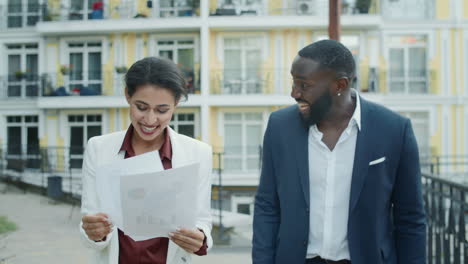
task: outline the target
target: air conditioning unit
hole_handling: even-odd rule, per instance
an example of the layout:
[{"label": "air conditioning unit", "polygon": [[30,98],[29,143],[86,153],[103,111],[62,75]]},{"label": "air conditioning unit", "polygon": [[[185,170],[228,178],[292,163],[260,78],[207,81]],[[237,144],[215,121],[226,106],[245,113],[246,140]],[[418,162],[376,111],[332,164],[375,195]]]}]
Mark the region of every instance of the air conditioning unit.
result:
[{"label": "air conditioning unit", "polygon": [[297,2],[297,14],[300,15],[313,15],[317,12],[315,12],[316,5],[314,0],[300,0],[298,1]]}]

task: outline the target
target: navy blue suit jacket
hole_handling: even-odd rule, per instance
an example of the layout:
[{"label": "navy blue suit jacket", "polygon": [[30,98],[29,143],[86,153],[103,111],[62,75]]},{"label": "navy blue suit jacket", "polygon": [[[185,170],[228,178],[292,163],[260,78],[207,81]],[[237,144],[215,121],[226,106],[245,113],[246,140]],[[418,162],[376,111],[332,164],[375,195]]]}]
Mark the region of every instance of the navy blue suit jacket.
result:
[{"label": "navy blue suit jacket", "polygon": [[[361,129],[358,133],[352,177],[347,236],[352,264],[424,264],[426,247],[426,220],[422,197],[418,148],[409,119],[403,117],[379,105],[372,103],[361,98]],[[286,263],[303,264],[306,258],[309,233],[309,214],[310,203],[309,198],[308,129],[303,125],[297,105],[271,113],[264,139],[263,163],[258,191],[255,199],[253,245],[252,255],[254,264],[281,264]],[[386,157],[384,162],[372,166],[368,163],[382,157]]]}]

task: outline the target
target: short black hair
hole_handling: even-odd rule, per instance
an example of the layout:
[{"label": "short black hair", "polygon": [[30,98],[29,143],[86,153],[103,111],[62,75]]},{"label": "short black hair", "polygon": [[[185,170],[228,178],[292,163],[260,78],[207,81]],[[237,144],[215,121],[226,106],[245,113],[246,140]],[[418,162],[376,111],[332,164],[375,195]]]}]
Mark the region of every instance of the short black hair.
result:
[{"label": "short black hair", "polygon": [[327,39],[315,42],[301,49],[298,53],[298,56],[311,59],[319,63],[322,69],[331,70],[337,74],[344,75],[352,81],[355,77],[356,65],[352,54],[349,49],[339,42],[334,40]]},{"label": "short black hair", "polygon": [[131,98],[139,86],[147,85],[148,84],[157,86],[161,88],[167,89],[172,92],[177,102],[182,98],[187,99],[188,92],[186,88],[186,82],[180,70],[175,63],[165,58],[153,57],[147,57],[136,62],[130,67],[125,76],[125,83],[128,94]]}]

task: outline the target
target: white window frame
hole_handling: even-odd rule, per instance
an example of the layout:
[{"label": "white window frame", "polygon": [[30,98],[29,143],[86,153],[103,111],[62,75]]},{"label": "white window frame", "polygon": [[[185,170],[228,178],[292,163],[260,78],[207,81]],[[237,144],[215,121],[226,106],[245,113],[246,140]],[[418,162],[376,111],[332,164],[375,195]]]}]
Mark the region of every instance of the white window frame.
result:
[{"label": "white window frame", "polygon": [[[8,85],[21,85],[21,90],[19,98],[27,98],[26,93],[26,85],[37,84],[38,87],[37,96],[33,96],[35,97],[39,96],[41,92],[39,85],[40,80],[34,81],[28,81],[24,78],[18,81],[8,81],[9,75],[8,69],[9,67],[9,61],[8,59],[9,55],[20,55],[20,64],[22,72],[26,72],[27,62],[27,58],[26,60],[27,55],[37,55],[37,61],[38,73],[34,73],[39,77],[39,69],[40,65],[39,56],[39,43],[7,43],[5,45],[6,61],[5,74],[7,82],[7,86],[5,88],[5,97],[8,98]],[[10,49],[7,47],[11,45],[17,45],[22,47],[18,49]],[[29,45],[37,45],[37,48],[25,48]],[[17,98],[16,96],[11,98]]]},{"label": "white window frame", "polygon": [[[409,109],[404,110],[402,109],[403,110],[398,110],[398,113],[410,119],[412,124],[413,129],[413,131],[416,124],[422,124],[427,125],[427,129],[428,129],[427,133],[428,137],[426,140],[425,144],[420,144],[423,143],[418,141],[418,146],[420,150],[422,146],[429,148],[427,149],[428,153],[420,153],[420,155],[424,155],[425,154],[430,155],[431,149],[431,143],[430,145],[432,132],[431,131],[431,111],[425,111]],[[411,113],[418,113],[427,114],[427,120],[417,119],[415,119],[411,118]]]},{"label": "white window frame", "polygon": [[[81,0],[83,3],[83,9],[78,11],[74,11],[74,13],[76,13],[82,15],[83,18],[80,20],[77,19],[76,21],[90,20],[92,19],[88,19],[88,16],[91,14],[92,10],[92,5],[90,8],[88,5],[88,1],[86,0]],[[73,0],[67,0],[67,5],[68,9],[67,18],[66,20],[71,20],[69,17],[71,10],[72,12],[71,8]],[[106,0],[103,1],[104,8],[105,10],[105,6],[108,4]]]},{"label": "white window frame", "polygon": [[[176,14],[181,11],[192,11],[192,17],[195,16],[195,10],[192,6],[186,5],[179,6],[179,1],[175,1],[176,3],[171,7],[161,7],[161,1],[157,1],[153,0],[153,16],[156,17],[160,17],[164,18],[169,17],[183,17]],[[167,12],[168,15],[162,15],[163,12]],[[187,3],[189,1],[185,0],[183,0]],[[198,0],[194,0],[192,1],[196,1]]]},{"label": "white window frame", "polygon": [[[260,87],[260,91],[251,93],[252,92],[247,91],[248,84],[257,82],[260,80],[247,80],[247,64],[246,60],[247,56],[246,53],[250,50],[258,50],[261,55],[264,51],[262,52],[264,38],[260,35],[240,35],[238,36],[224,35],[222,40],[222,54],[223,68],[222,72],[218,73],[221,77],[221,88],[223,94],[261,94],[263,91],[262,87]],[[241,56],[241,65],[239,70],[240,72],[240,80],[233,80],[229,83],[234,84],[240,84],[240,91],[238,92],[232,91],[230,87],[226,87],[225,75],[224,71],[226,67],[224,56],[225,50],[240,50]],[[240,43],[239,48],[226,48],[225,41],[227,39],[239,39]],[[252,39],[254,38],[258,39],[258,46],[251,46],[247,45],[247,39]],[[262,68],[262,63],[260,63],[260,71],[262,75],[266,74]]]},{"label": "white window frame", "polygon": [[[193,67],[194,75],[199,78],[194,80],[194,91],[200,90],[201,87],[196,86],[200,80],[201,76],[196,74],[196,65],[200,63],[200,40],[198,35],[194,34],[169,34],[165,35],[151,35],[149,38],[150,45],[149,50],[149,55],[159,57],[159,51],[173,51],[173,62],[177,64],[178,58],[179,49],[185,49],[192,48],[194,56]],[[170,45],[157,45],[161,41],[174,41],[174,44]],[[179,44],[178,41],[192,41],[192,44]]]},{"label": "white window frame", "polygon": [[[175,128],[173,128],[175,132],[179,133],[178,128],[179,125],[193,125],[194,127],[194,138],[199,138],[199,114],[196,112],[177,112],[173,114],[173,118],[174,118],[170,123],[170,125],[174,127]],[[183,115],[190,114],[194,115],[193,121],[189,121],[187,120],[183,121],[177,120],[179,119],[179,115]]]},{"label": "white window frame", "polygon": [[[38,21],[36,22],[40,22],[43,15],[42,14],[42,5],[45,0],[39,0],[38,3],[38,11],[36,12],[28,12],[28,0],[14,0],[17,2],[21,2],[17,5],[21,5],[21,11],[18,13],[12,13],[8,12],[8,0],[4,0],[5,2],[5,28],[13,29],[18,28],[33,27],[37,24],[31,25],[27,25],[27,20],[29,16],[38,16]],[[20,16],[21,18],[21,26],[19,27],[8,27],[8,20],[9,16],[16,17]]]},{"label": "white window frame", "polygon": [[[385,0],[381,2],[382,11],[384,9],[383,15],[384,19],[396,20],[400,19],[411,20],[429,20],[434,18],[435,8],[437,8],[434,0],[425,0],[421,1],[426,5],[421,7],[425,9],[424,14],[421,18],[420,14],[416,14],[416,16],[412,17],[410,15],[410,11],[414,9],[407,5],[409,1],[415,1],[413,0]],[[402,13],[396,17],[387,11],[392,11],[395,13]],[[398,3],[389,3],[391,2],[399,2],[400,6],[390,6],[393,5],[398,5]]]},{"label": "white window frame", "polygon": [[[83,150],[86,148],[88,140],[87,137],[87,126],[100,125],[101,127],[101,134],[104,134],[104,126],[105,122],[103,113],[66,113],[67,135],[66,143],[68,147],[65,152],[67,157],[69,157],[69,161],[72,159],[83,159],[84,155],[84,150],[82,154],[70,154],[71,142],[71,127],[83,127]],[[69,116],[83,116],[83,122],[71,122],[68,120]],[[100,116],[102,121],[87,121],[87,116]],[[70,162],[65,165],[69,168]],[[81,170],[81,168],[72,168],[74,169]]]},{"label": "white window frame", "polygon": [[[248,5],[246,0],[232,0],[228,1],[224,0],[222,0],[217,3],[218,8],[231,8],[236,9],[236,14],[240,16],[242,11],[249,11],[253,10],[256,11],[256,15],[266,15],[268,12],[268,1],[264,0],[260,0],[258,5],[256,4],[252,5]],[[225,3],[227,2],[232,2],[230,3]]]},{"label": "white window frame", "polygon": [[231,211],[235,213],[239,213],[240,214],[237,210],[237,206],[241,204],[245,204],[249,205],[249,208],[250,214],[247,214],[252,217],[253,217],[254,203],[254,197],[243,196],[239,196],[233,195],[231,198]]},{"label": "white window frame", "polygon": [[[257,170],[251,170],[247,169],[247,160],[254,158],[260,162],[260,157],[258,152],[256,155],[247,155],[247,134],[246,129],[248,124],[260,125],[261,129],[261,136],[263,139],[263,133],[265,129],[265,116],[264,112],[248,111],[250,112],[221,112],[222,120],[222,126],[223,146],[225,146],[226,138],[225,129],[225,125],[229,124],[240,125],[242,133],[241,138],[241,154],[233,156],[233,158],[241,158],[241,168],[234,170],[229,170],[225,171],[230,173],[245,172],[249,173],[252,172],[257,172]],[[262,119],[258,120],[246,120],[246,114],[251,114],[249,113],[261,114]],[[241,120],[226,120],[225,115],[228,114],[241,114]],[[226,164],[226,153],[223,156],[223,164]],[[260,141],[262,142],[262,138]]]},{"label": "white window frame", "polygon": [[[65,82],[65,86],[68,92],[70,92],[70,85],[76,84],[80,84],[86,87],[90,84],[101,84],[101,95],[104,91],[103,81],[105,72],[102,69],[102,63],[104,60],[104,53],[103,51],[104,47],[104,43],[100,40],[86,40],[82,41],[66,41],[66,47],[65,64],[70,66],[70,53],[81,53],[83,56],[83,61],[82,80],[76,80],[74,81],[70,80],[70,75],[65,75],[64,78]],[[101,80],[89,80],[89,70],[88,65],[89,53],[93,52],[100,52],[101,56],[101,62],[100,66],[101,70]],[[98,47],[88,47],[89,43],[98,43],[101,45]],[[69,44],[83,44],[83,47],[70,47]]]},{"label": "white window frame", "polygon": [[[428,41],[430,41],[428,37],[424,35],[425,39],[426,39],[425,43],[420,42],[412,44],[388,44],[386,48],[386,56],[388,60],[387,85],[388,89],[388,93],[393,94],[430,94],[430,73],[428,70],[428,64],[430,53]],[[410,92],[410,88],[409,83],[410,82],[409,71],[409,48],[424,48],[426,53],[426,77],[420,79],[411,79],[411,80],[422,81],[424,80],[426,83],[426,91],[423,93],[418,93]],[[391,86],[392,79],[390,71],[390,49],[403,49],[404,63],[404,77],[398,78],[393,80],[404,81],[404,92],[393,92]],[[392,35],[395,37],[404,37],[409,35]],[[393,36],[388,36],[391,38]]]},{"label": "white window frame", "polygon": [[[159,51],[164,50],[170,50],[178,54],[178,48],[193,48],[194,52],[194,65],[200,62],[200,40],[198,35],[194,34],[167,34],[165,35],[150,35],[149,40],[150,44],[149,51],[150,56],[159,56]],[[174,42],[183,41],[193,41],[193,44],[181,44],[175,43],[171,49],[169,47],[165,48],[159,47],[158,42],[161,41],[176,41]]]},{"label": "white window frame", "polygon": [[[31,127],[36,127],[38,131],[38,137],[37,141],[40,142],[39,135],[40,124],[39,120],[40,118],[38,114],[9,114],[5,116],[6,132],[6,138],[9,142],[8,127],[20,127],[21,131],[21,141],[22,145],[20,147],[21,151],[21,155],[11,154],[7,154],[5,158],[20,159],[36,159],[40,158],[40,154],[36,155],[27,153],[27,129]],[[21,117],[21,122],[14,123],[8,122],[7,118],[13,116],[17,116]],[[37,117],[37,122],[26,122],[25,120],[27,116]],[[9,152],[8,151],[8,143],[5,147],[5,153]],[[28,168],[27,169],[25,165],[23,168],[29,170],[36,170],[38,169]]]},{"label": "white window frame", "polygon": [[[464,80],[464,86],[465,84],[464,91],[464,95],[467,96],[468,96],[468,29],[465,29],[463,32],[463,42],[462,44],[464,48],[464,59],[462,60],[464,64],[463,67],[465,71],[463,75],[462,73]],[[467,144],[466,154],[468,155],[468,146]],[[467,133],[468,135],[468,130]]]},{"label": "white window frame", "polygon": [[[465,136],[464,140],[465,144],[464,149],[464,155],[467,156],[468,156],[468,107],[465,107],[464,112],[464,120],[461,122],[464,122],[464,132]],[[468,165],[465,165],[464,169],[468,169]]]}]

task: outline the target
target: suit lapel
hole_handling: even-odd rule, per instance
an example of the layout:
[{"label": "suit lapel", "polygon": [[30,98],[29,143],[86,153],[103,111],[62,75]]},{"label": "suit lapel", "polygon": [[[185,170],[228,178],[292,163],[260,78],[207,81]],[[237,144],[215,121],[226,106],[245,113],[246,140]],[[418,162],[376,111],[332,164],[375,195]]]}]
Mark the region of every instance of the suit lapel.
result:
[{"label": "suit lapel", "polygon": [[297,115],[295,124],[296,128],[290,130],[295,132],[294,133],[291,138],[291,139],[295,140],[295,151],[293,151],[296,155],[296,161],[304,198],[308,207],[310,206],[309,202],[310,198],[309,181],[309,169],[308,146],[308,134],[309,129],[304,127],[298,111],[296,111]]},{"label": "suit lapel", "polygon": [[[170,138],[172,151],[172,161],[171,159],[172,167],[175,168],[180,167],[185,165],[189,162],[188,158],[187,153],[183,148],[183,147],[178,140],[178,134],[168,126],[167,129]],[[168,251],[166,261],[169,264],[175,262],[173,261],[177,254],[177,253],[180,248],[176,244],[169,240]]]},{"label": "suit lapel", "polygon": [[189,158],[188,158],[186,150],[184,150],[184,146],[180,144],[179,140],[178,139],[179,135],[173,130],[168,126],[167,129],[170,138],[172,151],[172,161],[171,159],[172,167],[175,168],[180,167],[185,165],[189,162],[190,162]]},{"label": "suit lapel", "polygon": [[352,177],[351,185],[351,189],[349,210],[350,214],[354,208],[355,208],[367,175],[369,166],[368,162],[369,162],[372,149],[372,144],[370,135],[372,134],[370,130],[371,130],[370,121],[368,117],[369,113],[367,106],[367,102],[361,98],[361,129],[358,134],[357,138],[354,161]]}]

